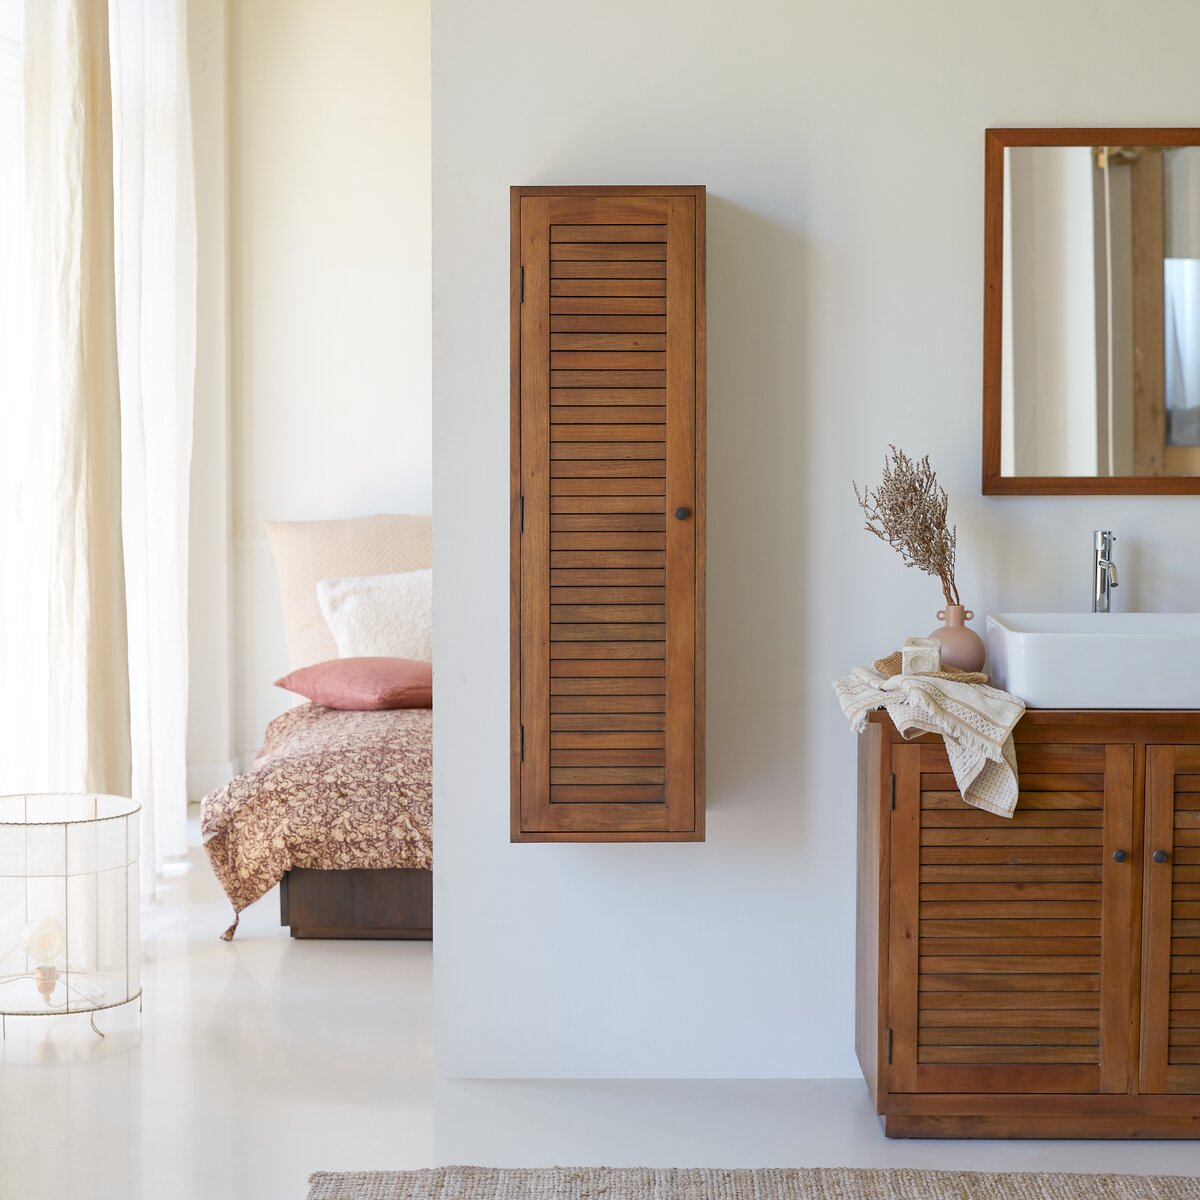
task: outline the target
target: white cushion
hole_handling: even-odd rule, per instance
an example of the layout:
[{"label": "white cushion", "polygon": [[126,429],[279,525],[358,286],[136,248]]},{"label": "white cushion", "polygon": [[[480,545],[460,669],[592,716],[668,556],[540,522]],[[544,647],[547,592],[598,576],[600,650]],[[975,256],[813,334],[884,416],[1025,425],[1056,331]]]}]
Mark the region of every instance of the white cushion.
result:
[{"label": "white cushion", "polygon": [[333,578],[320,581],[317,587],[318,602],[335,640],[339,657],[389,657],[432,662],[432,568],[396,574],[367,577]]},{"label": "white cushion", "polygon": [[380,575],[418,570],[432,566],[431,518],[427,515],[377,515],[355,519],[267,523],[266,528],[279,577],[290,668],[299,669],[338,657],[333,635],[321,612],[316,591],[319,580],[334,577]]}]

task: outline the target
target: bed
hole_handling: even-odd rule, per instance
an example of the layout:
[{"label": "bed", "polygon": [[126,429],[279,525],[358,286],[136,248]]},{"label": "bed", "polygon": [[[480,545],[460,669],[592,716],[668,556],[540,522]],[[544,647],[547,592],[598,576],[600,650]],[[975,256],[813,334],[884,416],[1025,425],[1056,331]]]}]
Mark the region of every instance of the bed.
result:
[{"label": "bed", "polygon": [[223,936],[232,939],[242,910],[281,883],[281,916],[295,937],[427,938],[432,936],[431,891],[432,846],[432,709],[345,711],[305,702],[272,720],[252,769],[208,794],[202,802],[202,830],[207,856],[234,909],[236,919]]}]

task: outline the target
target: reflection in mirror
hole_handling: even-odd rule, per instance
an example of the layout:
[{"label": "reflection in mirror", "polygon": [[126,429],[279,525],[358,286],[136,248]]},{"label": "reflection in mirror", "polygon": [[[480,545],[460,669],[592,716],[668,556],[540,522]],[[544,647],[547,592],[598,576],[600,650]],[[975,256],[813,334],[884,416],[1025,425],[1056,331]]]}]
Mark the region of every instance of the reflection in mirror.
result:
[{"label": "reflection in mirror", "polygon": [[1002,323],[1000,333],[1000,474],[1004,476],[1109,477],[1200,476],[1200,146],[1108,145],[1006,145],[1004,152]]}]

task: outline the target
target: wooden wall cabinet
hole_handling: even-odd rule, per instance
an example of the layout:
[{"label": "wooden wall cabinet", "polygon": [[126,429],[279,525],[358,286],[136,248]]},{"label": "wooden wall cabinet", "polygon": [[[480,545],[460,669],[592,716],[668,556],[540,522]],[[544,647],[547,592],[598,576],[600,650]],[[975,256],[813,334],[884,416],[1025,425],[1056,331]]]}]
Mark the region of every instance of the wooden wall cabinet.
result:
[{"label": "wooden wall cabinet", "polygon": [[903,741],[887,717],[875,713],[859,744],[859,840],[857,1054],[889,1137],[1200,1137],[1200,713],[1030,710],[1015,731],[1021,790],[1017,813],[1011,821],[969,807],[959,798],[940,737]]},{"label": "wooden wall cabinet", "polygon": [[511,196],[512,468],[511,540],[512,724],[511,836],[514,841],[681,841],[704,840],[705,204],[703,187],[517,187]]}]

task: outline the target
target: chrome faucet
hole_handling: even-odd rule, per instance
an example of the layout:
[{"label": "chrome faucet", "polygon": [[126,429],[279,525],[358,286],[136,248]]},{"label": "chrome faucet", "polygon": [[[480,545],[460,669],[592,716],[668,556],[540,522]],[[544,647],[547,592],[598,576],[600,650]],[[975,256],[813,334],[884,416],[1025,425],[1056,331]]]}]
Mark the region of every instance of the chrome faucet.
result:
[{"label": "chrome faucet", "polygon": [[1098,530],[1094,532],[1093,583],[1092,612],[1097,613],[1108,613],[1110,609],[1110,591],[1118,586],[1118,573],[1113,557],[1112,545],[1116,539],[1111,531]]}]

